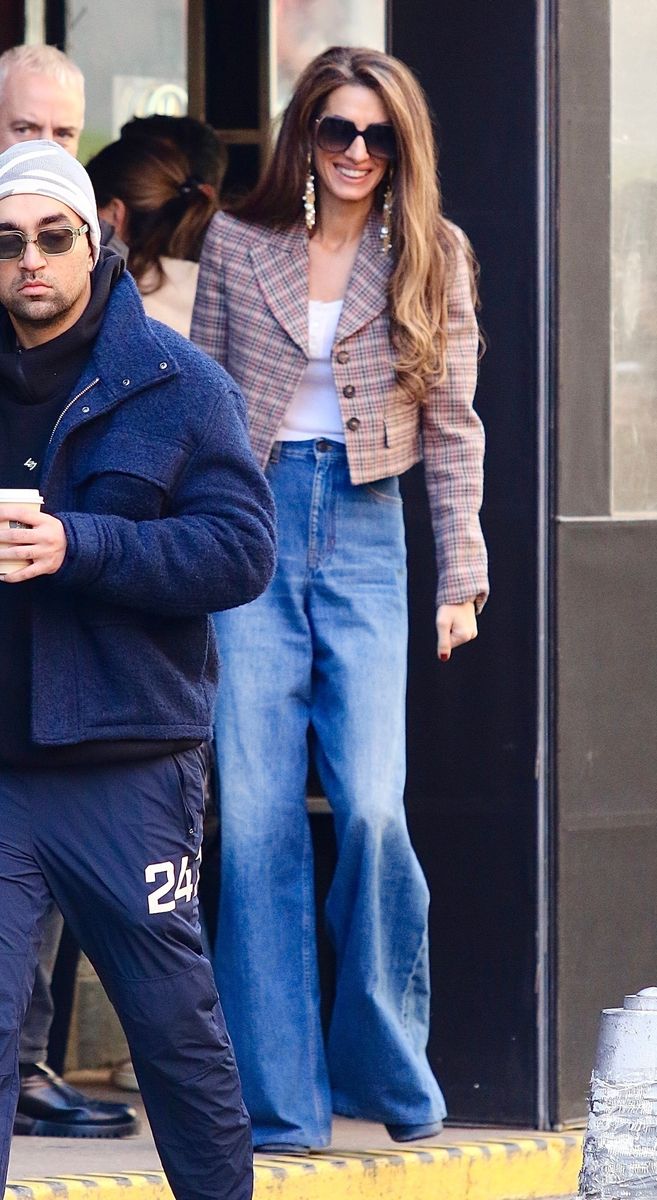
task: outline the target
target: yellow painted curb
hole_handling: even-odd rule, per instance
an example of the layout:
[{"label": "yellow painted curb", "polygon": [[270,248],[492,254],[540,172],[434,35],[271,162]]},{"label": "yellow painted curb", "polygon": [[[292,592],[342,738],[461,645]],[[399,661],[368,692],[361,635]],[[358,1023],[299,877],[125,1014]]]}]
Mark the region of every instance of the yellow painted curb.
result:
[{"label": "yellow painted curb", "polygon": [[127,1200],[127,1190],[132,1188],[130,1200],[172,1200],[172,1194],[162,1171],[119,1174],[98,1174],[81,1176],[75,1175],[8,1181],[4,1200],[84,1200],[123,1200]]},{"label": "yellow painted curb", "polygon": [[300,1159],[257,1155],[255,1200],[429,1200],[439,1196],[441,1200],[537,1200],[541,1197],[567,1196],[576,1190],[582,1152],[582,1138],[572,1135],[546,1135],[505,1140],[462,1142],[455,1145],[411,1150],[340,1152],[334,1150]]},{"label": "yellow painted curb", "polygon": [[[479,1140],[428,1148],[368,1151],[326,1151],[304,1157],[256,1154],[255,1200],[434,1200],[439,1196],[441,1200],[538,1200],[545,1197],[568,1196],[575,1192],[582,1155],[582,1137],[574,1134],[549,1134],[505,1139]],[[13,1180],[7,1184],[6,1200],[93,1200],[118,1200],[128,1200],[126,1192],[131,1190],[130,1200],[171,1200],[171,1193],[162,1172],[135,1172],[118,1175],[64,1176],[34,1180]]]}]

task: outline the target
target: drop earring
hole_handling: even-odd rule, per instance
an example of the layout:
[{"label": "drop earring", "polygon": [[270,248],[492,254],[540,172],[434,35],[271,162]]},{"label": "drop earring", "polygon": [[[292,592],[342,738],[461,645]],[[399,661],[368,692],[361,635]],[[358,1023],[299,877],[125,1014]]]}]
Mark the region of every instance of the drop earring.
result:
[{"label": "drop earring", "polygon": [[382,221],[380,231],[381,250],[386,254],[390,252],[392,245],[392,220],[393,196],[391,182],[391,176],[389,176],[383,200]]},{"label": "drop earring", "polygon": [[311,153],[309,150],[307,164],[307,172],[303,197],[306,227],[309,235],[313,231],[316,221],[315,194],[315,183],[314,176],[312,172],[312,160]]}]

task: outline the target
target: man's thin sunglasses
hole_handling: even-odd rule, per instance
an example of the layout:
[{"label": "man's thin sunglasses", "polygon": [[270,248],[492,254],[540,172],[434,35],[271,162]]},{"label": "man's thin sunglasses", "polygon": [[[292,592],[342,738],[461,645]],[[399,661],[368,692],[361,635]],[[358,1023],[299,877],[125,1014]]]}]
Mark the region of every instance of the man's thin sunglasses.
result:
[{"label": "man's thin sunglasses", "polygon": [[89,224],[84,224],[80,227],[62,226],[41,229],[35,237],[29,237],[20,230],[0,232],[0,261],[8,261],[22,258],[29,243],[35,243],[42,254],[50,257],[69,253],[75,246],[78,238],[89,230]]},{"label": "man's thin sunglasses", "polygon": [[354,122],[337,116],[328,115],[317,119],[315,137],[318,146],[329,153],[340,153],[347,149],[358,135],[363,137],[368,153],[373,157],[392,160],[396,157],[396,141],[393,125],[386,123],[371,123],[364,129],[358,129]]}]

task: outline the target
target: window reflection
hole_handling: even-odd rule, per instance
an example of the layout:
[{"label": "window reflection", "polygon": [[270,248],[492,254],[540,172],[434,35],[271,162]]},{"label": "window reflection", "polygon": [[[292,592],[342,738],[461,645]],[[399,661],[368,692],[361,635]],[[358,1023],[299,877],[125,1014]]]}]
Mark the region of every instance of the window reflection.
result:
[{"label": "window reflection", "polygon": [[333,45],[367,46],[376,49],[385,50],[385,0],[270,0],[271,60],[271,114],[278,115],[286,105],[298,75],[316,54]]},{"label": "window reflection", "polygon": [[118,136],[121,124],[135,115],[143,116],[156,111],[182,116],[187,110],[186,45],[187,0],[112,0],[111,4],[91,4],[78,0],[69,1],[67,8],[67,36],[66,51],[85,73],[87,99],[85,127],[79,155],[83,162],[104,145]]},{"label": "window reflection", "polygon": [[613,508],[615,512],[657,512],[657,125],[654,114],[657,110],[657,3],[653,0],[612,0],[611,174],[612,178],[612,332]]}]

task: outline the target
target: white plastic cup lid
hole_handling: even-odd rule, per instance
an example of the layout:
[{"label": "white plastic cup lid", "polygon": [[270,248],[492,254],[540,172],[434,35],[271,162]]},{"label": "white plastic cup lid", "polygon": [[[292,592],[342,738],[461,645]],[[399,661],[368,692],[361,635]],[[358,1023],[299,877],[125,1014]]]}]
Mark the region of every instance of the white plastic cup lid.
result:
[{"label": "white plastic cup lid", "polygon": [[0,488],[0,503],[27,504],[34,503],[39,505],[43,503],[43,498],[37,489],[22,489]]}]

